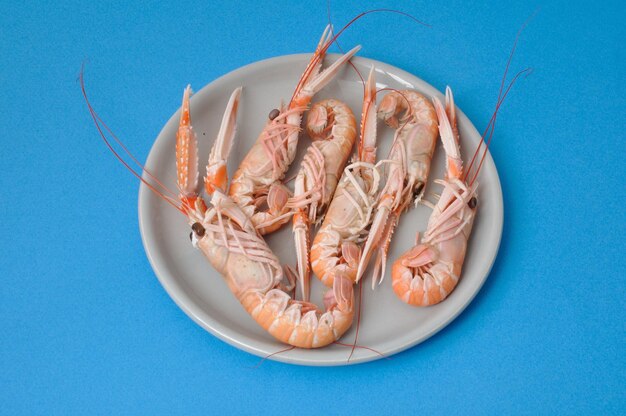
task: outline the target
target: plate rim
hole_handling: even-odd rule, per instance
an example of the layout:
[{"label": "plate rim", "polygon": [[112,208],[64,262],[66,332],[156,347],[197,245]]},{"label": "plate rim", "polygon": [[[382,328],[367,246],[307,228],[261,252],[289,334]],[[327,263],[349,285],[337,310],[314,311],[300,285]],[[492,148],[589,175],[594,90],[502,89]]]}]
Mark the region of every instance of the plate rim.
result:
[{"label": "plate rim", "polygon": [[[151,190],[141,181],[138,196],[138,220],[142,243],[145,252],[154,273],[168,295],[181,310],[198,325],[214,336],[232,346],[259,357],[290,364],[309,366],[335,366],[354,365],[385,358],[375,353],[355,358],[349,361],[337,360],[304,359],[286,354],[267,357],[267,352],[228,334],[224,330],[225,326],[205,313],[208,320],[194,309],[203,310],[183,292],[174,287],[171,277],[161,270],[154,258],[147,240],[145,228],[148,221],[142,213],[142,207],[146,202]],[[444,321],[421,336],[394,346],[384,352],[384,356],[388,357],[413,347],[427,340],[445,328],[465,310],[481,290],[491,271],[499,253],[503,233],[504,213],[503,192],[497,167],[489,150],[486,159],[494,165],[493,187],[497,186],[495,205],[495,211],[498,215],[496,225],[498,229],[494,255],[475,289]],[[310,59],[311,53],[298,53],[276,56],[249,63],[233,70],[213,80],[198,90],[197,94],[218,87],[229,80],[253,69],[257,70],[286,60],[301,59]],[[405,79],[415,79],[431,88],[443,97],[442,93],[429,83],[419,77],[393,65],[363,56],[352,57],[352,62],[375,66],[377,70],[395,74]],[[179,107],[161,128],[152,144],[144,166],[149,167],[156,153],[155,148],[166,128],[179,115]],[[480,136],[472,121],[457,107],[457,117],[464,120]],[[341,54],[329,53],[326,58],[337,59]],[[148,179],[145,170],[142,177]]]}]

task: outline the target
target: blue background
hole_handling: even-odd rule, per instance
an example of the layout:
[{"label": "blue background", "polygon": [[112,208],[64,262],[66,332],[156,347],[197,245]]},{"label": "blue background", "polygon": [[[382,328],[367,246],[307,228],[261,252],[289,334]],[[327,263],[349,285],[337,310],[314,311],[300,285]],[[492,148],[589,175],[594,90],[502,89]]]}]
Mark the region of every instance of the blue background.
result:
[{"label": "blue background", "polygon": [[86,84],[95,107],[140,158],[144,160],[156,135],[179,104],[182,88],[189,82],[197,88],[242,65],[273,56],[311,51],[326,21],[326,2],[304,5],[280,1],[245,4],[203,2],[164,4],[86,1],[49,3],[2,2],[0,9],[1,199],[0,288],[0,412],[6,414],[199,414],[217,410],[252,414],[262,408],[271,413],[402,413],[414,408],[424,414],[622,414],[626,413],[625,240],[625,52],[624,7],[620,3],[526,2],[507,4],[458,1],[432,2],[332,2],[333,21],[340,26],[361,10],[376,7],[398,7],[433,25],[429,30],[395,14],[369,15],[344,34],[342,45],[364,44],[361,54],[411,71],[440,89],[452,84],[460,106],[481,130],[491,115],[504,65],[518,27],[538,6],[542,8],[523,34],[513,68],[534,67],[534,74],[519,82],[501,112],[492,151],[501,176],[505,206],[504,234],[499,255],[483,290],[459,318],[427,342],[387,360],[344,368],[305,368],[267,361],[257,368],[258,358],[230,347],[194,324],[171,300],[156,279],[143,251],[137,224],[137,182],[112,158],[97,135],[76,83],[81,63],[86,62]]}]

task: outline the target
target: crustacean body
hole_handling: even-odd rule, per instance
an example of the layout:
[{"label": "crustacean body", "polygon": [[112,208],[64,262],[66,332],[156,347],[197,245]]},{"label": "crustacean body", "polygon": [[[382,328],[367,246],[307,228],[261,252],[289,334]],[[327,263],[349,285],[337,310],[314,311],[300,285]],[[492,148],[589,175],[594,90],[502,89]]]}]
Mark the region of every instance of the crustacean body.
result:
[{"label": "crustacean body", "polygon": [[229,195],[243,210],[250,218],[261,234],[265,234],[275,231],[290,219],[293,211],[286,203],[291,194],[282,182],[284,176],[295,157],[302,117],[314,95],[330,82],[343,66],[361,47],[357,46],[344,55],[325,70],[321,71],[322,62],[326,52],[333,40],[330,26],[326,28],[314,54],[304,72],[288,105],[272,110],[269,115],[269,120],[253,146],[244,158],[234,175],[230,186]]},{"label": "crustacean body", "polygon": [[314,239],[311,250],[311,264],[314,274],[327,286],[332,287],[336,276],[341,276],[355,283],[357,274],[357,268],[361,252],[360,247],[367,234],[367,229],[371,222],[380,180],[379,172],[374,165],[376,157],[376,89],[373,67],[367,82],[363,106],[361,128],[361,139],[356,160],[345,169],[323,222]]},{"label": "crustacean body", "polygon": [[405,90],[388,93],[381,102],[378,109],[378,115],[391,127],[396,129],[394,140],[388,159],[387,180],[378,200],[371,229],[358,265],[357,280],[361,278],[373,253],[378,252],[372,285],[384,278],[386,257],[391,238],[402,212],[408,208],[412,201],[418,202],[422,197],[429,173],[432,158],[438,134],[437,129],[437,117],[434,108],[428,99],[417,91]]},{"label": "crustacean body", "polygon": [[293,217],[293,229],[296,248],[298,277],[302,293],[302,299],[307,302],[310,297],[310,267],[309,258],[311,225],[319,222],[325,214],[334,193],[341,174],[352,151],[357,133],[355,117],[350,108],[344,103],[335,99],[328,99],[315,104],[308,113],[306,125],[307,131],[313,141],[307,150],[299,172],[295,180],[294,197],[288,202],[295,207],[295,213]]},{"label": "crustacean body", "polygon": [[422,237],[421,242],[403,254],[392,264],[392,284],[394,292],[403,301],[414,306],[426,306],[438,303],[445,299],[457,285],[460,277],[469,239],[476,213],[478,203],[476,191],[479,183],[467,181],[464,174],[459,144],[459,140],[453,96],[449,87],[446,91],[446,109],[437,98],[433,99],[438,116],[440,135],[446,155],[446,173],[444,179],[434,181],[444,187],[430,217],[427,228]]},{"label": "crustacean body", "polygon": [[[213,187],[210,208],[206,205],[202,197],[197,194],[198,161],[196,136],[191,125],[189,106],[190,88],[185,89],[176,146],[177,184],[180,191],[181,211],[185,213],[192,231],[191,237],[194,244],[224,278],[229,288],[256,322],[279,341],[301,348],[316,348],[325,346],[339,339],[352,324],[354,295],[351,281],[344,279],[337,279],[333,289],[327,293],[324,299],[326,310],[321,312],[312,303],[294,300],[289,293],[293,291],[294,278],[289,270],[282,267],[278,259],[261,236],[246,212],[218,187]],[[235,130],[235,122],[239,90],[235,90],[227,108],[216,144],[231,140]],[[218,151],[212,151],[209,166],[215,165],[220,158]]]}]

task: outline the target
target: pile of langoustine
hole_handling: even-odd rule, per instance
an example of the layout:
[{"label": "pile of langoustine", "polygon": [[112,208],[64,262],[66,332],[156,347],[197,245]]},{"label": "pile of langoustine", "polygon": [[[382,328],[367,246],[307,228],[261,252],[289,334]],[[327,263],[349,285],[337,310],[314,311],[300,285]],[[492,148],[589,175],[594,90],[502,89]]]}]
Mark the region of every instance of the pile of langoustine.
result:
[{"label": "pile of langoustine", "polygon": [[[423,307],[441,302],[454,290],[460,278],[468,241],[478,206],[476,178],[482,165],[478,147],[467,169],[463,165],[452,90],[446,88],[445,105],[436,97],[427,97],[414,90],[389,91],[378,103],[373,67],[365,84],[360,128],[358,132],[354,114],[346,104],[336,99],[326,99],[311,106],[312,98],[329,83],[361,47],[355,47],[322,71],[325,53],[336,38],[327,26],[288,103],[270,112],[264,128],[229,182],[226,163],[236,135],[237,111],[242,91],[239,87],[231,95],[209,158],[203,185],[211,200],[208,206],[198,192],[199,161],[196,136],[190,114],[190,86],[184,92],[176,143],[176,158],[178,198],[166,195],[140,177],[149,188],[187,216],[193,243],[224,278],[229,288],[254,320],[279,341],[300,348],[319,348],[337,342],[353,323],[355,298],[353,286],[362,278],[371,260],[375,256],[372,285],[383,280],[390,241],[402,213],[419,202],[432,207],[432,213],[420,241],[393,262],[391,274],[392,288],[399,299],[409,305]],[[262,237],[277,230],[291,220],[296,250],[296,270],[282,264]],[[442,143],[446,158],[445,176],[434,181],[443,187],[435,205],[422,199],[438,137]],[[295,180],[293,193],[284,184],[285,175],[295,158],[303,117],[306,112],[306,132],[311,140]],[[395,130],[392,146],[387,159],[376,162],[377,118]],[[311,272],[329,288],[324,297],[324,311],[309,301]],[[81,81],[84,96],[94,121],[110,149],[135,175],[140,176],[123,161],[104,136],[99,123],[103,123],[91,106]],[[163,188],[167,189],[155,176],[145,172]],[[311,243],[312,225],[319,226]],[[473,164],[480,159],[478,167],[470,174]],[[359,140],[356,153],[352,155],[357,136]],[[296,299],[296,286],[302,299]]]},{"label": "pile of langoustine", "polygon": [[[324,55],[331,42],[331,33],[327,27],[288,104],[271,111],[262,132],[239,166],[228,186],[226,162],[235,137],[236,115],[241,93],[240,87],[231,94],[216,140],[210,153],[204,182],[206,192],[212,196],[209,208],[197,192],[197,142],[190,117],[190,86],[185,90],[176,145],[177,178],[182,206],[192,230],[191,241],[225,279],[230,289],[253,319],[279,341],[299,348],[320,348],[337,341],[352,325],[354,316],[354,283],[360,280],[372,257],[376,257],[373,282],[383,278],[388,246],[401,214],[423,196],[437,139],[441,138],[447,157],[445,178],[438,181],[444,188],[420,243],[394,261],[391,274],[394,292],[402,301],[415,306],[427,306],[443,301],[458,283],[477,206],[476,183],[468,182],[463,172],[453,98],[449,88],[446,92],[445,106],[436,98],[430,99],[413,90],[392,91],[385,95],[377,107],[373,67],[365,85],[358,150],[347,167],[358,134],[355,116],[347,104],[335,99],[326,99],[309,107],[314,95],[325,87],[358,50],[358,46],[343,55],[326,69],[322,70]],[[297,257],[296,271],[282,264],[262,237],[292,220]],[[306,112],[306,132],[311,140],[295,180],[293,194],[282,181],[295,157],[303,116]],[[376,162],[377,115],[397,131],[387,160]],[[325,312],[310,303],[310,270],[330,289],[324,297]],[[312,242],[311,225],[321,223]],[[294,298],[296,285],[301,299]]]}]

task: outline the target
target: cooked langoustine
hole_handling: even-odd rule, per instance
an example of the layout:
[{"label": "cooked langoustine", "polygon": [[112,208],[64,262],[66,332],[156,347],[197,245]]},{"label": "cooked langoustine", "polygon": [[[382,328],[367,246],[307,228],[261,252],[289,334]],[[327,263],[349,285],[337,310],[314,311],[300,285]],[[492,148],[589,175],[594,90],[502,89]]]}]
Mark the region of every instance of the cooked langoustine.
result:
[{"label": "cooked langoustine", "polygon": [[326,295],[324,299],[326,310],[321,312],[314,304],[294,300],[289,293],[293,285],[293,279],[286,279],[287,270],[283,270],[278,259],[257,231],[245,213],[229,197],[217,190],[213,195],[210,209],[206,209],[201,199],[196,199],[193,209],[188,209],[187,213],[192,230],[194,243],[222,276],[230,289],[245,309],[258,324],[281,342],[300,348],[317,348],[325,346],[339,339],[352,326],[354,296],[352,284],[348,279],[337,279],[333,288]]},{"label": "cooked langoustine", "polygon": [[458,284],[466,252],[468,239],[471,232],[478,205],[477,192],[478,183],[469,181],[463,176],[463,170],[454,102],[451,90],[446,88],[446,109],[437,98],[433,99],[439,122],[439,130],[446,156],[446,173],[444,179],[434,181],[444,187],[437,203],[434,207],[421,242],[403,254],[392,265],[392,283],[394,292],[404,302],[414,306],[426,306],[438,303],[445,299]]},{"label": "cooked langoustine", "polygon": [[[324,299],[326,311],[320,311],[311,303],[293,300],[289,293],[294,287],[294,278],[288,268],[284,271],[278,259],[263,239],[246,213],[218,187],[212,188],[211,208],[207,208],[203,198],[196,192],[198,172],[197,139],[192,127],[189,106],[190,88],[185,91],[176,145],[177,184],[180,191],[181,211],[185,213],[192,231],[192,242],[205,256],[216,270],[222,275],[230,289],[253,319],[279,341],[301,348],[316,348],[325,346],[339,339],[352,325],[354,296],[352,284],[348,279],[336,279],[333,289],[327,293]],[[216,144],[233,137],[221,137],[234,132],[239,90],[235,90],[226,111]],[[211,151],[211,159],[214,163],[218,152]]]},{"label": "cooked langoustine", "polygon": [[311,59],[297,85],[292,98],[288,104],[270,112],[268,121],[256,142],[242,161],[234,175],[230,186],[229,195],[251,219],[258,231],[262,234],[273,232],[289,221],[293,211],[286,205],[291,193],[281,182],[285,174],[295,157],[302,116],[314,95],[330,82],[346,62],[359,50],[360,46],[353,48],[325,70],[321,72],[322,62],[327,50],[334,40],[330,26],[325,30]]},{"label": "cooked langoustine", "polygon": [[360,254],[360,245],[365,238],[368,226],[370,225],[379,185],[380,177],[378,170],[374,165],[376,156],[376,88],[374,71],[372,67],[366,86],[361,121],[361,136],[356,160],[345,169],[321,227],[315,237],[311,251],[311,266],[316,276],[327,286],[333,286],[337,274],[353,282],[356,280],[357,270]]},{"label": "cooked langoustine", "polygon": [[387,181],[378,199],[375,216],[358,265],[357,281],[362,277],[373,253],[378,250],[372,283],[373,288],[377,282],[382,282],[385,272],[386,258],[391,238],[402,212],[408,208],[412,201],[418,202],[422,197],[429,173],[437,136],[437,118],[434,107],[424,95],[412,90],[388,92],[379,105],[378,115],[391,127],[396,129],[394,140],[388,159]]},{"label": "cooked langoustine", "polygon": [[302,294],[302,300],[309,301],[310,297],[310,267],[309,258],[311,225],[319,222],[324,216],[335,191],[340,176],[352,151],[356,136],[356,122],[352,110],[344,103],[335,99],[327,99],[313,105],[307,116],[306,129],[313,142],[308,148],[303,160],[301,168],[295,179],[294,197],[290,199],[289,204],[294,206],[293,229],[296,248],[298,279]]}]

